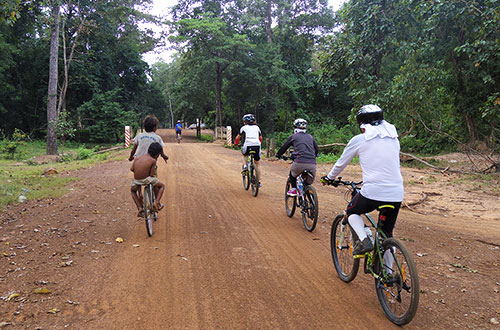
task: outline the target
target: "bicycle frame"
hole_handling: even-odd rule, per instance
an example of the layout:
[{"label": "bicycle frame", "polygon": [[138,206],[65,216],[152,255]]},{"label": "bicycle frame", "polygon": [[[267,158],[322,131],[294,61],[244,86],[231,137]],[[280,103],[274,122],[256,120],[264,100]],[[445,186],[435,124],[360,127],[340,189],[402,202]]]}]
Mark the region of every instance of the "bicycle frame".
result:
[{"label": "bicycle frame", "polygon": [[[375,228],[374,244],[374,248],[372,252],[364,254],[365,258],[364,269],[365,273],[370,273],[374,278],[382,281],[383,282],[389,277],[389,273],[386,271],[386,267],[384,263],[381,248],[383,240],[387,239],[387,235],[383,231],[379,225],[371,216],[369,213],[362,214],[369,222],[372,227]],[[352,189],[351,195],[354,197],[360,190],[357,186],[349,185]],[[375,263],[377,260],[381,269],[381,275],[377,274],[374,269]],[[397,258],[393,258],[399,271],[403,273],[401,266]],[[347,213],[344,209],[344,220],[342,221],[342,225],[348,225],[347,218]]]}]

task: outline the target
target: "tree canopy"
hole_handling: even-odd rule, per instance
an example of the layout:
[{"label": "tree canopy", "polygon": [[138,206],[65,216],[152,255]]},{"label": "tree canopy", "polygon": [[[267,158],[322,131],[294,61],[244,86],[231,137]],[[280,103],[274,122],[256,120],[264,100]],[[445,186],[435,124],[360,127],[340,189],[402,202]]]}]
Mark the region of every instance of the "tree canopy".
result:
[{"label": "tree canopy", "polygon": [[[159,18],[146,14],[150,0],[87,0],[83,1],[57,0],[61,9],[57,112],[64,112],[77,130],[77,139],[101,141],[119,139],[121,133],[99,131],[108,128],[118,129],[126,121],[137,127],[145,114],[154,113],[166,127],[179,118],[189,123],[200,117],[208,124],[239,127],[244,113],[254,113],[265,134],[277,134],[288,131],[294,118],[303,117],[310,122],[309,127],[321,136],[328,131],[349,132],[353,114],[362,104],[377,103],[384,109],[385,117],[399,128],[403,149],[429,153],[461,149],[498,151],[500,134],[500,9],[496,0],[349,0],[335,13],[325,0],[199,0],[179,0],[167,17]],[[46,113],[50,35],[50,1],[29,2],[5,0],[0,7],[0,112],[4,119],[0,127],[6,136],[18,128],[34,137],[43,137],[47,129]],[[160,62],[150,66],[140,57],[167,39],[177,53],[169,63]],[[163,30],[163,40],[156,39],[152,31],[144,27],[143,22],[157,23]]]}]

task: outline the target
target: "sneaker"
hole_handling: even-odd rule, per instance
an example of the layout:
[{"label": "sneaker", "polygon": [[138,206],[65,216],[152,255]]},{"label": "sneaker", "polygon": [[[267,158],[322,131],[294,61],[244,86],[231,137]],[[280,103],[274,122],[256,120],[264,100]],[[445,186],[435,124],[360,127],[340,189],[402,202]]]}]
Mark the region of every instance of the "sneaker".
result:
[{"label": "sneaker", "polygon": [[242,167],[242,169],[241,173],[243,174],[247,174],[248,173],[248,169],[246,165]]},{"label": "sneaker", "polygon": [[368,236],[362,241],[357,241],[354,248],[353,253],[354,256],[362,255],[373,250],[373,244]]},{"label": "sneaker", "polygon": [[297,189],[295,188],[291,188],[287,193],[288,196],[293,196],[291,197],[297,196]]},{"label": "sneaker", "polygon": [[258,184],[259,188],[263,186],[262,185],[260,181]]}]

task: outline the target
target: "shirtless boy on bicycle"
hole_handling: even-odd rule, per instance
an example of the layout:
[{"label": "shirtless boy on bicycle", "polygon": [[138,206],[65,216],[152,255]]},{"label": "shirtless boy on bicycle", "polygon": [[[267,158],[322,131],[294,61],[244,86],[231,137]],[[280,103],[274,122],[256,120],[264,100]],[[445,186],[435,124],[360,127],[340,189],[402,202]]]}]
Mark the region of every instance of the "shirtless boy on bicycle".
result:
[{"label": "shirtless boy on bicycle", "polygon": [[154,205],[157,211],[161,210],[164,206],[160,201],[164,192],[165,186],[156,176],[157,160],[163,148],[158,142],[153,142],[148,149],[147,154],[137,157],[132,164],[130,169],[134,174],[134,178],[131,183],[131,195],[139,211],[138,215],[139,217],[143,216],[144,212],[142,203],[138,194],[138,191],[142,185],[153,184],[153,187],[156,198]]}]

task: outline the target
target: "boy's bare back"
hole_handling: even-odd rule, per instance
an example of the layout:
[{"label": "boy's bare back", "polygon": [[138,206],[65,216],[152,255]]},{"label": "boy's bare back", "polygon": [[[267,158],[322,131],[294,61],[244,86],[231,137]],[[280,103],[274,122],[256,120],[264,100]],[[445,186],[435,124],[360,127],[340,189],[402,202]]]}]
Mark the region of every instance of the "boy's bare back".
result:
[{"label": "boy's bare back", "polygon": [[148,154],[146,154],[136,158],[132,164],[131,169],[134,173],[134,179],[139,180],[144,179],[150,176],[154,176],[155,174],[156,165],[157,159]]}]

